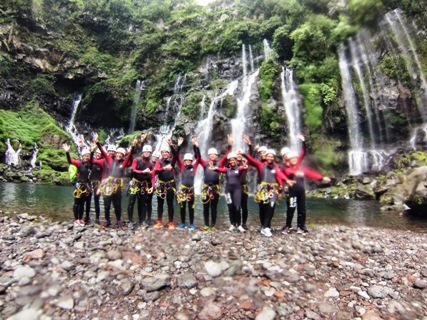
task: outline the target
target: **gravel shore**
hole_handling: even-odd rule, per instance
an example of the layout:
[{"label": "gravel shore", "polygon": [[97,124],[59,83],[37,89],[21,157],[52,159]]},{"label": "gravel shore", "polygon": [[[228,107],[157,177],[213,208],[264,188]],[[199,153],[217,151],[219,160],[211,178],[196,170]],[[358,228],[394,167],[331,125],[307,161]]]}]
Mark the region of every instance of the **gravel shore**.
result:
[{"label": "gravel shore", "polygon": [[0,318],[15,320],[52,319],[253,319],[261,320],[276,319],[427,319],[427,243],[425,234],[394,230],[337,226],[315,226],[306,234],[284,234],[274,229],[272,238],[263,237],[254,227],[245,233],[233,233],[223,230],[212,232],[191,231],[187,229],[103,230],[96,226],[74,227],[71,223],[50,221],[24,214],[12,217],[0,213]]}]

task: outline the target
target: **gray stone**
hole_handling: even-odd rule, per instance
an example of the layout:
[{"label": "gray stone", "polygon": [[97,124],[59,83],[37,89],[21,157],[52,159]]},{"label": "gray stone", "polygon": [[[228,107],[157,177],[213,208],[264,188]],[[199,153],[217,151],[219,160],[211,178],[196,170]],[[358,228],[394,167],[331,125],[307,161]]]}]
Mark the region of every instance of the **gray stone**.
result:
[{"label": "gray stone", "polygon": [[389,294],[390,290],[389,288],[382,286],[370,286],[367,291],[369,295],[370,296],[374,298],[385,298]]},{"label": "gray stone", "polygon": [[271,307],[265,306],[261,311],[256,317],[255,320],[274,320],[276,315],[276,313]]},{"label": "gray stone", "polygon": [[13,274],[13,278],[17,280],[18,280],[25,277],[28,278],[32,278],[36,275],[36,271],[32,268],[28,266],[23,266],[16,269]]},{"label": "gray stone", "polygon": [[122,295],[125,296],[129,295],[132,291],[134,287],[133,283],[130,280],[126,279],[125,279],[120,281],[120,286],[122,290]]},{"label": "gray stone", "polygon": [[222,271],[222,269],[220,264],[213,261],[207,261],[205,264],[205,268],[208,274],[212,277],[217,277],[221,275]]},{"label": "gray stone", "polygon": [[202,320],[211,320],[222,319],[223,315],[222,308],[218,305],[211,301],[209,301],[209,302],[205,304],[198,317]]},{"label": "gray stone", "polygon": [[177,283],[178,287],[183,288],[192,288],[198,285],[196,284],[198,283],[196,277],[192,274],[185,274],[177,277]]},{"label": "gray stone", "polygon": [[56,301],[55,305],[63,309],[71,310],[74,306],[74,301],[72,297],[70,296],[64,296],[62,297],[61,297]]},{"label": "gray stone", "polygon": [[32,226],[23,226],[19,234],[20,237],[28,237],[32,235],[36,234],[36,231],[34,227]]},{"label": "gray stone", "polygon": [[111,261],[118,260],[122,258],[122,253],[118,250],[109,250],[108,252],[107,250],[106,257]]},{"label": "gray stone", "polygon": [[148,292],[156,291],[161,289],[167,286],[170,286],[170,276],[167,274],[158,274],[153,277],[145,278],[141,281],[141,286]]},{"label": "gray stone", "polygon": [[416,279],[414,283],[414,287],[419,289],[423,289],[427,288],[427,281],[425,280],[420,279]]},{"label": "gray stone", "polygon": [[60,265],[60,267],[67,271],[70,271],[75,269],[75,265],[74,263],[67,260],[63,261]]},{"label": "gray stone", "polygon": [[40,319],[40,315],[42,314],[42,311],[38,309],[32,308],[28,308],[30,309],[25,309],[15,314],[8,318],[8,320],[36,320]]},{"label": "gray stone", "polygon": [[327,314],[334,313],[338,311],[338,308],[336,306],[326,303],[321,303],[318,305],[319,311],[322,314]]}]

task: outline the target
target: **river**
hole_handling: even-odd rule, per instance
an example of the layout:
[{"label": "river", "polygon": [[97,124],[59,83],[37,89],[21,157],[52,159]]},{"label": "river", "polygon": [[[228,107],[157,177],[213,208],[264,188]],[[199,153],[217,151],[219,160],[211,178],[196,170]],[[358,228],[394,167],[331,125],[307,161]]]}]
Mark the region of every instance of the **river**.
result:
[{"label": "river", "polygon": [[[319,199],[307,199],[307,223],[308,227],[318,224],[328,224],[354,226],[367,226],[383,228],[399,229],[427,233],[427,219],[413,216],[381,211],[379,203],[374,201]],[[72,195],[73,189],[70,187],[27,184],[0,183],[0,210],[4,212],[14,212],[48,216],[53,219],[62,221],[74,219],[72,211],[73,201]],[[221,228],[228,226],[228,214],[224,199],[222,198],[219,205],[217,226]],[[283,200],[276,209],[272,224],[274,229],[284,225],[285,204]],[[249,201],[249,217],[248,226],[258,226],[258,206],[251,197]],[[198,197],[196,202],[195,215],[195,223],[197,227],[203,225],[202,206]],[[128,198],[124,195],[122,203],[123,219],[127,221],[127,204]],[[175,222],[179,223],[179,204],[175,205]],[[156,200],[153,200],[154,207],[153,212],[153,220],[157,217]],[[166,222],[167,213],[165,209],[163,222]],[[101,208],[101,217],[104,212]],[[136,207],[134,215],[136,217]]]}]

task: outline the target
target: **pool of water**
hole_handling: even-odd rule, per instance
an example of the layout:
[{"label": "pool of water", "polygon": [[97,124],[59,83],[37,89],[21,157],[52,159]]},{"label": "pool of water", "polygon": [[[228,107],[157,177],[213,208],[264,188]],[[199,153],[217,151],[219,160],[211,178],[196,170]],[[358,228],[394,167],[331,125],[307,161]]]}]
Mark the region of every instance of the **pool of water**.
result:
[{"label": "pool of water", "polygon": [[[427,233],[427,219],[417,216],[403,215],[393,212],[381,212],[379,203],[375,201],[368,201],[321,199],[307,199],[307,225],[328,224],[354,226],[366,226],[417,231]],[[0,210],[20,213],[24,212],[36,215],[44,215],[56,220],[73,220],[72,210],[73,202],[73,189],[69,187],[28,184],[0,183]],[[272,223],[273,227],[284,226],[286,205],[283,200],[276,209]],[[218,209],[218,227],[228,227],[228,213],[225,201],[222,197]],[[258,205],[250,196],[249,203],[249,214],[248,225],[258,226]],[[199,199],[196,201],[195,216],[195,226],[203,226],[203,219],[202,206]],[[122,202],[123,219],[127,221],[127,206],[128,198],[124,196]],[[179,222],[180,217],[178,204],[175,204],[175,222]],[[156,200],[153,200],[153,221],[157,216],[157,209]],[[167,213],[165,209],[163,222],[166,222]],[[101,208],[101,217],[104,212]],[[136,217],[136,207],[134,214]]]}]

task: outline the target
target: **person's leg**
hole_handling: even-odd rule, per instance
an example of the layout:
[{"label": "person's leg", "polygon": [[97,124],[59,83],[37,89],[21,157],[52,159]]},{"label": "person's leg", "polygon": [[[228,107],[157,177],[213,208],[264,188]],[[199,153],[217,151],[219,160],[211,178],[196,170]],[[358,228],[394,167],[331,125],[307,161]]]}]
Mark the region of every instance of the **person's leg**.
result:
[{"label": "person's leg", "polygon": [[174,207],[173,203],[175,195],[175,193],[173,189],[171,188],[169,189],[168,189],[166,198],[167,202],[168,210],[168,215],[169,223],[173,223],[174,215]]},{"label": "person's leg", "polygon": [[214,196],[212,200],[211,198],[211,210],[212,218],[210,227],[214,228],[216,226],[217,212],[217,208],[220,196],[219,193],[214,193]]},{"label": "person's leg", "polygon": [[136,201],[137,195],[135,194],[129,194],[128,211],[128,220],[133,223],[133,218],[134,206]]},{"label": "person's leg", "polygon": [[307,231],[306,226],[306,213],[305,194],[305,190],[304,190],[299,193],[297,200],[297,226],[304,231]]},{"label": "person's leg", "polygon": [[248,194],[249,193],[245,192],[246,188],[243,188],[242,194],[241,207],[242,222],[242,226],[246,229],[247,228],[248,212]]}]

